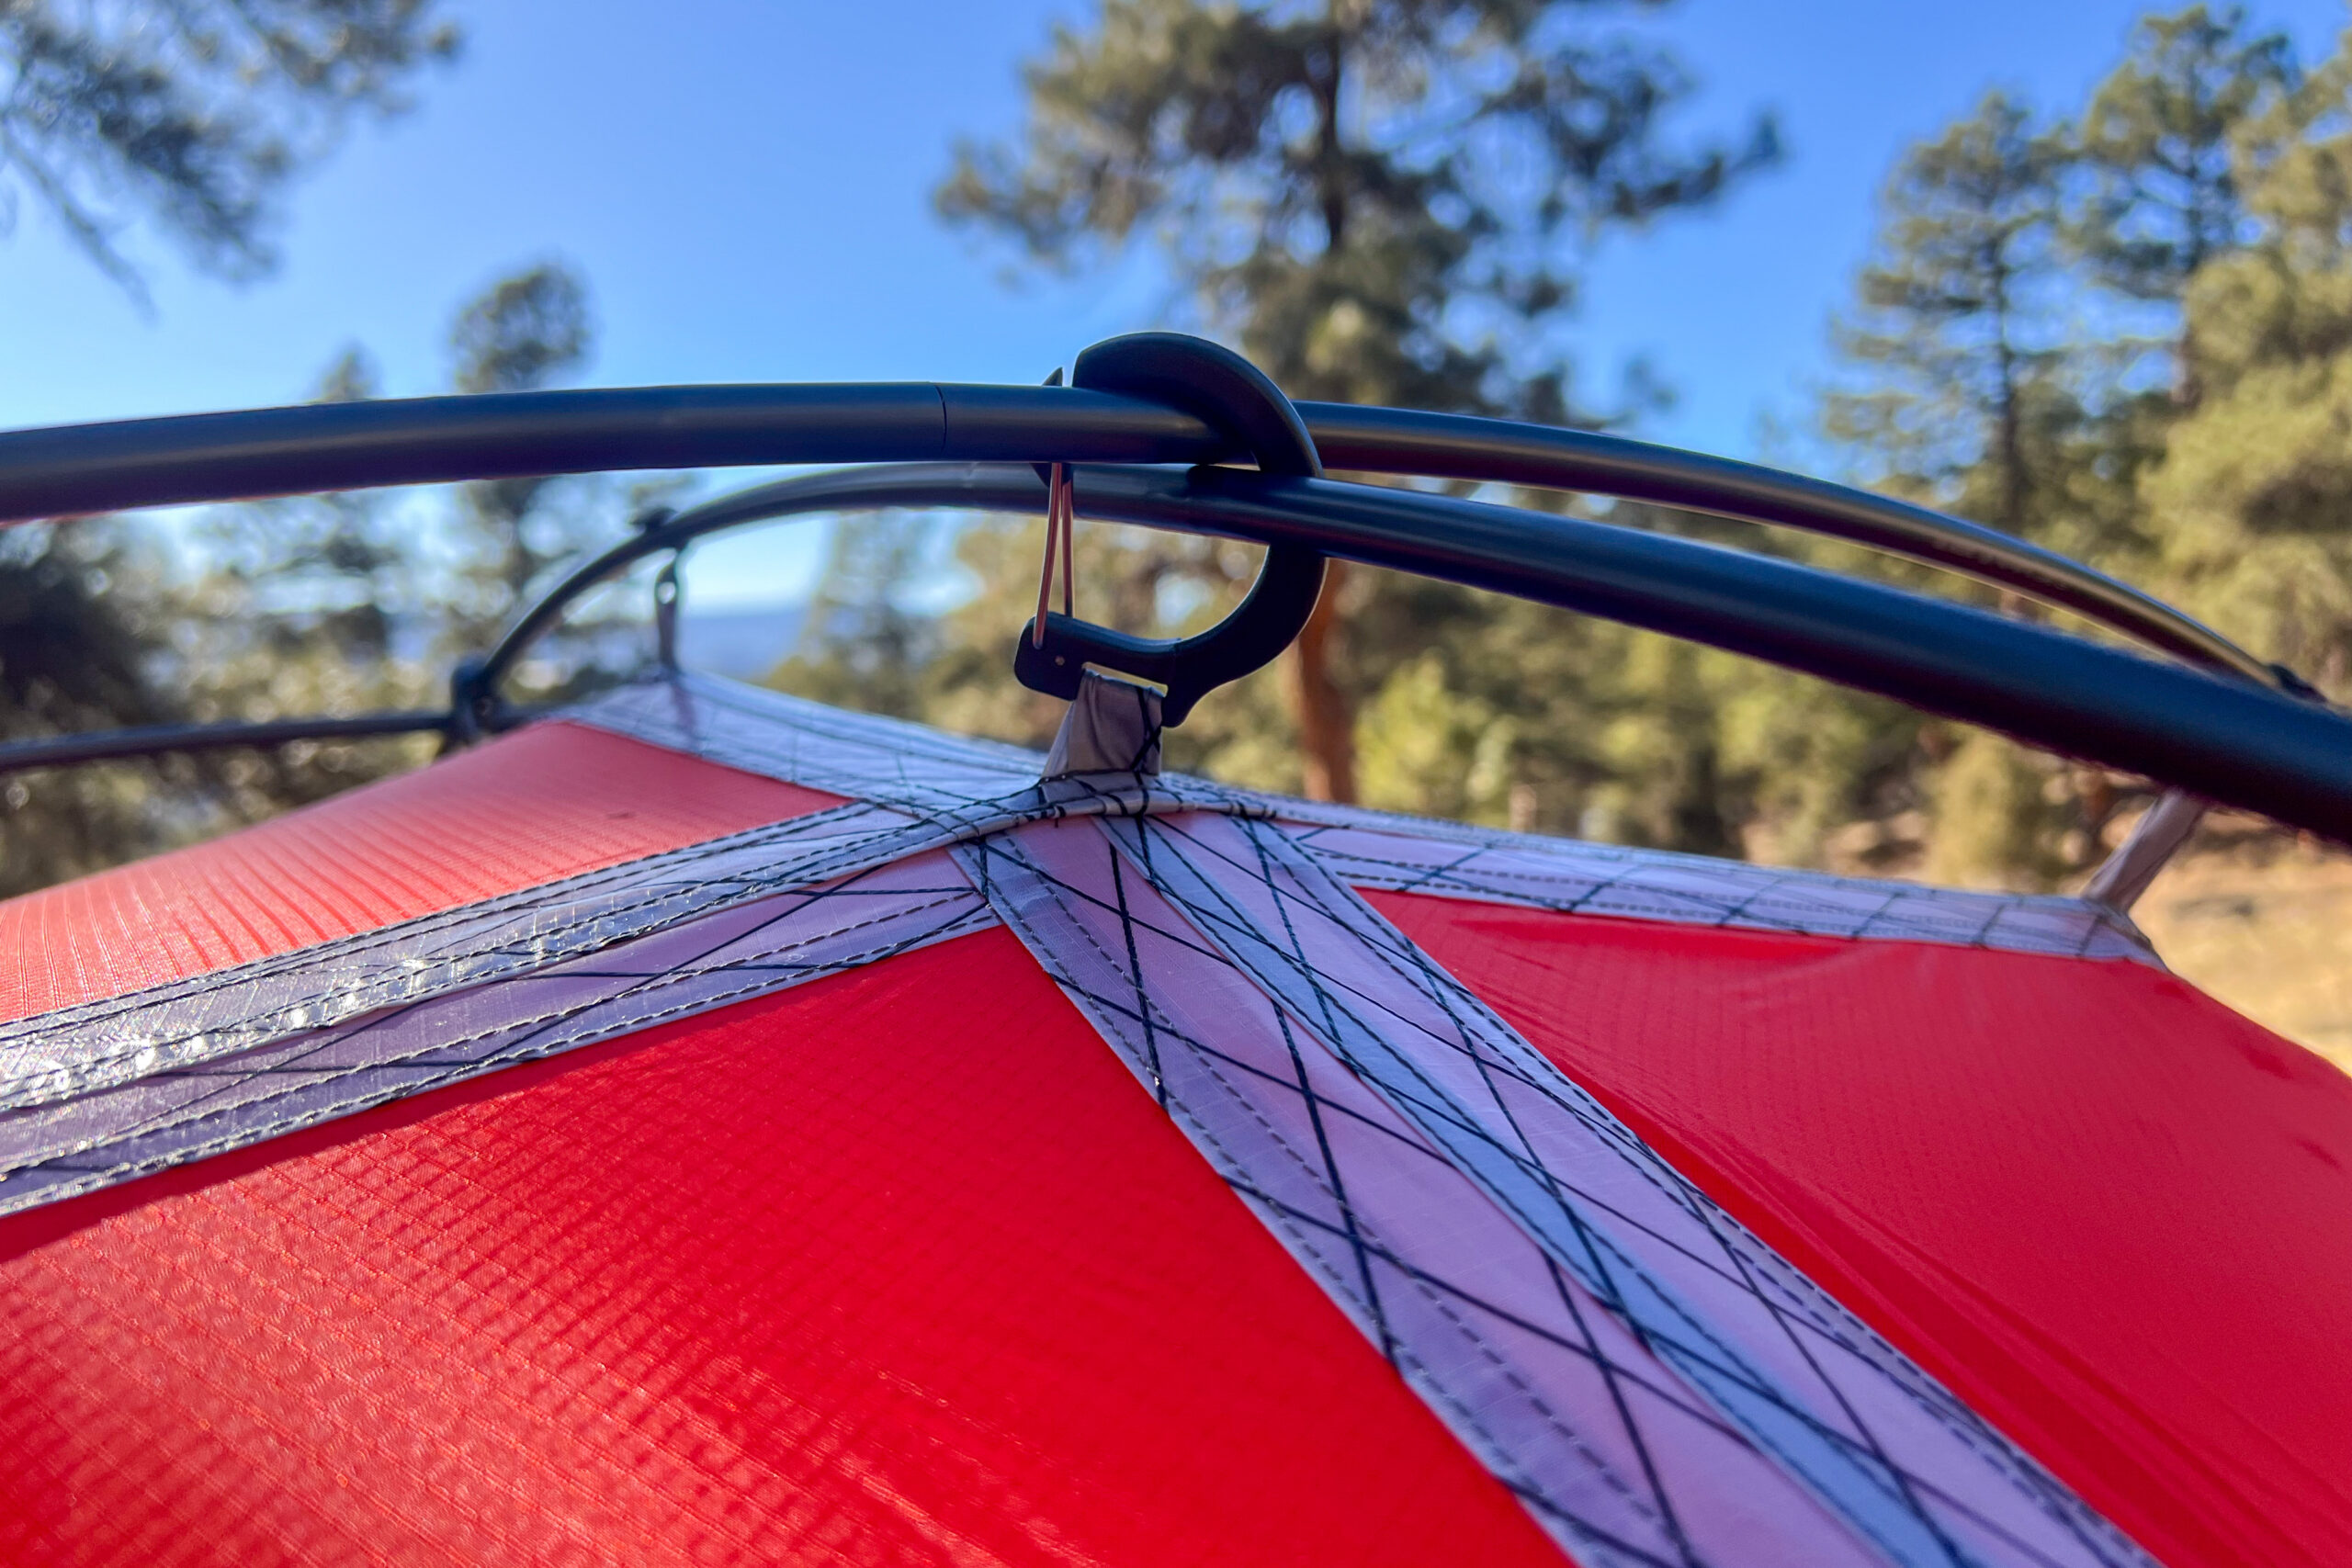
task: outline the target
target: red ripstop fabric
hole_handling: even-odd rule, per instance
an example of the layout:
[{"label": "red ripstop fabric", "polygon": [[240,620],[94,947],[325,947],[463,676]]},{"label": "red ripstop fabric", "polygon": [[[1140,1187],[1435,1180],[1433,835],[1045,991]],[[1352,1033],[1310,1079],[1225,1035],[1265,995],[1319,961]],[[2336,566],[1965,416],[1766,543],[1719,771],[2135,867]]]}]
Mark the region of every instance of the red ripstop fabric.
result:
[{"label": "red ripstop fabric", "polygon": [[1563,1559],[1508,1492],[1463,1449],[1217,1178],[1009,933],[992,929],[767,998],[413,1100],[115,1190],[0,1221],[0,1562],[79,1564],[473,1563],[1553,1564]]},{"label": "red ripstop fabric", "polygon": [[0,903],[0,1021],[114,996],[366,931],[841,804],[839,798],[577,725],[539,723],[411,773],[376,783],[216,840]]},{"label": "red ripstop fabric", "polygon": [[1375,892],[1380,909],[1704,1190],[2172,1567],[2352,1563],[2352,1078],[2152,967],[1885,941],[1853,942],[1625,921]]}]

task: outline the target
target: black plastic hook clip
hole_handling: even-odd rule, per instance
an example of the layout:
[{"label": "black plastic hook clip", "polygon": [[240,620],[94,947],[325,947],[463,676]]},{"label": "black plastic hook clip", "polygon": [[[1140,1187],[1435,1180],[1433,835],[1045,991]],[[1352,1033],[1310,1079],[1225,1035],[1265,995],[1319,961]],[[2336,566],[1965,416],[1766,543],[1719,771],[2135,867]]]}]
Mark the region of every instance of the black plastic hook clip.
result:
[{"label": "black plastic hook clip", "polygon": [[[1162,724],[1178,726],[1203,694],[1268,664],[1294,641],[1314,609],[1325,579],[1324,555],[1305,546],[1270,545],[1259,575],[1241,604],[1219,625],[1187,638],[1158,639],[1131,636],[1052,611],[1024,627],[1016,648],[1013,671],[1026,688],[1075,701],[1087,665],[1092,664],[1163,685]],[[1312,439],[1293,404],[1263,373],[1236,353],[1184,333],[1148,333],[1117,337],[1091,346],[1078,357],[1071,378],[1074,386],[1160,401],[1197,416],[1252,455],[1263,473],[1319,479],[1323,470]]]}]

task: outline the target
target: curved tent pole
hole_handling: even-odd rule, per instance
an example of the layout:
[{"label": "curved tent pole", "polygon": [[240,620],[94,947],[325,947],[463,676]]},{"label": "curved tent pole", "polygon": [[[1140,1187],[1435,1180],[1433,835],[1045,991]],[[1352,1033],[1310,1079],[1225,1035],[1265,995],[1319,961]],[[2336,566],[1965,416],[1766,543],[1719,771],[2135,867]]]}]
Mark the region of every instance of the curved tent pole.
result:
[{"label": "curved tent pole", "polygon": [[[1355,559],[1531,598],[1738,651],[2012,734],[2031,744],[2157,777],[2340,840],[2352,841],[2352,718],[2240,682],[2141,658],[2031,624],[1696,541],[1404,490],[1224,470],[1097,467],[1080,475],[1097,515],[1145,525],[1306,546]],[[675,548],[704,533],[789,513],[908,505],[1034,512],[1044,489],[1028,466],[943,464],[876,467],[785,480],[692,510],[605,553],[526,616],[484,665],[501,672],[573,595],[648,554]],[[91,737],[110,756],[130,752],[118,738]]]},{"label": "curved tent pole", "polygon": [[[312,405],[0,433],[0,525],[121,509],[526,475],[632,469],[928,460],[1201,463],[1243,457],[1196,415],[1139,398],[1082,389],[914,383],[683,387],[502,393]],[[1618,497],[1834,536],[1939,565],[2030,595],[2190,660],[2269,682],[2273,669],[2182,613],[2081,564],[1996,531],[1849,487],[1605,434],[1459,415],[1304,401],[1295,405],[1329,468],[1514,484]]]},{"label": "curved tent pole", "polygon": [[[1083,471],[1091,510],[1106,518],[1179,530],[1305,544],[1352,558],[1548,602],[1738,651],[2015,735],[2029,743],[2154,776],[2343,841],[2352,838],[2352,718],[2245,683],[2143,659],[2037,626],[1696,541],[1402,490],[1223,471],[1102,467]],[[645,555],[727,526],[786,513],[899,505],[1034,512],[1044,489],[1027,466],[885,466],[782,481],[690,511],[608,551],[525,618],[485,664],[501,671],[559,612],[563,599]]]},{"label": "curved tent pole", "polygon": [[1598,433],[1494,419],[1327,403],[1300,403],[1329,468],[1551,489],[1643,502],[1676,510],[1834,537],[1941,568],[2025,594],[2188,660],[2269,684],[2301,684],[2169,604],[2071,558],[2001,531],[1859,489],[1753,464]]},{"label": "curved tent pole", "polygon": [[[494,395],[269,410],[0,434],[0,521],[110,507],[388,483],[597,468],[943,455],[973,457],[1054,455],[1124,461],[1199,461],[1239,456],[1210,426],[1233,431],[1228,416],[1145,376],[1082,389],[904,384],[658,389]],[[1579,491],[1827,535],[1944,567],[2040,598],[2198,664],[2312,696],[2308,687],[2157,600],[2060,556],[1995,531],[1847,487],[1604,434],[1486,419],[1330,404],[1289,405],[1276,391],[1273,402],[1335,468]],[[451,712],[221,726],[164,727],[0,747],[0,771],[149,752],[440,728],[461,740],[498,710],[491,691],[511,655],[460,668]],[[2095,879],[2088,895],[2124,908],[2186,837],[2202,807],[2172,791]],[[1115,355],[1121,344],[1234,357],[1195,340],[1145,333],[1089,351]],[[567,583],[501,644],[503,653],[536,634],[571,595]]]},{"label": "curved tent pole", "polygon": [[[2037,747],[2151,776],[2345,842],[2352,840],[2352,717],[2245,682],[2163,662],[1980,610],[1685,538],[1392,488],[1226,471],[1104,467],[1081,469],[1091,512],[1108,520],[1246,539],[1308,545],[1329,554],[1544,602],[1749,655],[2014,736]],[[938,464],[878,467],[785,479],[684,511],[662,528],[625,541],[581,569],[519,624],[485,662],[495,674],[510,667],[566,600],[651,555],[729,526],[811,512],[923,506],[1030,513],[1043,502],[1044,487],[1027,466]]]}]

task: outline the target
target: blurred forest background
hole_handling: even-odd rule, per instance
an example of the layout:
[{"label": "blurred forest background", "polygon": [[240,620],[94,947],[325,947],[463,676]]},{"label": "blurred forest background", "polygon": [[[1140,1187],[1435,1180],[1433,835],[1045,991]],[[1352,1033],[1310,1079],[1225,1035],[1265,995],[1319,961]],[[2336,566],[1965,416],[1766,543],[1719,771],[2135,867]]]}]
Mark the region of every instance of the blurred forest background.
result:
[{"label": "blurred forest background", "polygon": [[[2227,6],[2152,12],[2083,102],[2039,104],[1996,93],[1894,160],[1849,302],[1832,326],[1839,367],[1784,458],[2037,540],[2174,601],[2342,702],[2352,696],[2352,39],[2316,60]],[[1581,265],[1599,237],[1698,211],[1785,156],[1770,116],[1701,103],[1713,134],[1683,132],[1691,86],[1672,54],[1612,29],[1609,0],[1333,0],[1311,6],[1103,0],[1028,62],[1026,126],[1011,141],[943,147],[936,211],[1017,268],[1083,270],[1148,245],[1179,286],[1165,321],[1233,343],[1296,396],[1504,415],[1636,433],[1667,389],[1637,376],[1597,397],[1557,346],[1575,338]],[[1478,592],[1353,568],[1339,575],[1297,649],[1170,736],[1171,763],[1250,784],[1525,829],[1874,874],[2028,889],[2076,886],[2152,798],[2143,783],[2024,750],[1998,738],[1712,651]],[[557,479],[216,508],[168,539],[149,518],[85,519],[0,531],[0,733],[22,738],[125,724],[435,705],[454,655],[480,647],[570,558],[666,492],[613,479]],[[356,118],[397,113],[459,53],[458,33],[428,0],[191,0],[91,10],[34,0],[1,10],[0,174],[130,290],[141,281],[112,239],[134,220],[175,238],[194,265],[235,278],[265,274],[283,191]],[[773,684],[825,700],[1042,746],[1060,707],[1013,684],[1007,655],[1043,551],[1040,521],[892,513],[840,519],[824,578]],[[2352,864],[2225,818],[2140,910],[2174,965],[2267,1022],[2352,1063]],[[0,892],[17,892],[249,821],[425,760],[429,739],[302,746],[10,776],[0,827]],[[449,323],[451,390],[531,389],[578,376],[594,347],[589,281],[550,260],[493,281]],[[1226,613],[1256,570],[1248,547],[1081,525],[1080,612],[1136,630],[1193,630]],[[618,677],[647,654],[641,589],[604,597],[525,671],[526,696],[554,697]],[[1787,555],[1988,604],[1994,596],[1851,548],[1623,504],[1550,495],[1512,499]],[[320,371],[318,399],[375,396],[368,356],[356,348]]]}]

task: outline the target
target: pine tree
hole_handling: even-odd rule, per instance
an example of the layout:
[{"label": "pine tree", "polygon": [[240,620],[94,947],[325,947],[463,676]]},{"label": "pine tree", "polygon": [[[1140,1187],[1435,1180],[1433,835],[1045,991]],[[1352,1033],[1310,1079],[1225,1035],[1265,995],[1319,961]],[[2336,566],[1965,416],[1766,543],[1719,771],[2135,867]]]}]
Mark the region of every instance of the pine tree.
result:
[{"label": "pine tree", "polygon": [[199,268],[248,279],[272,268],[277,205],[293,176],[331,147],[335,134],[356,113],[398,111],[423,68],[455,56],[459,36],[427,0],[152,0],[97,6],[73,0],[10,0],[0,7],[0,176],[35,199],[94,263],[137,293],[140,275],[119,243],[123,229],[141,218],[174,241]]},{"label": "pine tree", "polygon": [[2242,6],[2215,12],[2199,4],[2172,15],[2151,15],[2135,25],[2124,62],[2098,86],[2075,136],[2075,149],[2088,185],[2069,221],[2070,237],[2099,284],[2131,298],[2177,309],[2189,280],[2206,263],[2241,247],[2246,218],[2233,145],[2242,130],[2273,110],[2301,78],[2290,39],[2278,32],[2253,34]]},{"label": "pine tree", "polygon": [[1831,434],[1871,452],[1885,481],[2021,536],[2035,530],[2052,491],[2053,441],[2076,412],[2062,377],[2066,360],[2062,317],[2066,281],[2059,237],[2068,153],[2063,140],[2007,96],[1993,94],[1967,118],[1905,155],[1887,188],[1878,255],[1860,274],[1857,313],[1839,331],[1839,349],[1864,374],[1861,388],[1834,393],[1826,411]]},{"label": "pine tree", "polygon": [[2185,331],[2199,400],[2166,434],[2162,462],[2144,485],[2160,540],[2165,589],[2257,651],[2294,666],[2340,700],[2352,693],[2352,36],[2335,54],[2238,140],[2236,175],[2256,234],[2248,247],[2207,261],[2187,288]]},{"label": "pine tree", "polygon": [[[2007,96],[1990,96],[1974,115],[1906,154],[1889,186],[1879,251],[1858,282],[1859,310],[1838,336],[1854,378],[1825,402],[1825,423],[1872,483],[2044,542],[2126,578],[2161,588],[2177,553],[2177,524],[2149,504],[2151,475],[2205,383],[2198,313],[2182,303],[2210,273],[2229,267],[2248,241],[2245,141],[2293,97],[2300,69],[2285,39],[2252,31],[2242,10],[2196,7],[2143,18],[2076,124],[2047,124]],[[2049,882],[2096,859],[2116,813],[2133,792],[2129,781],[2031,756],[1996,737],[1915,725],[1918,742],[1888,801],[1914,800],[1928,812],[1931,840],[1924,869],[1942,879]]]}]

